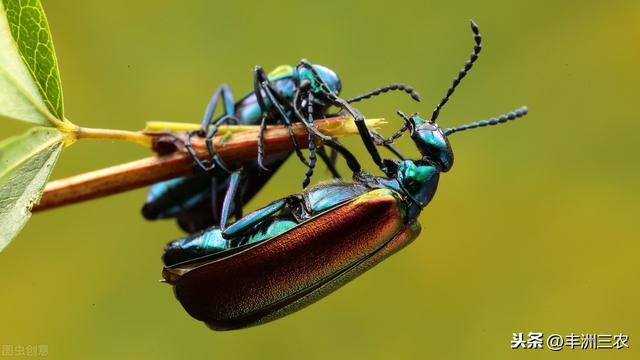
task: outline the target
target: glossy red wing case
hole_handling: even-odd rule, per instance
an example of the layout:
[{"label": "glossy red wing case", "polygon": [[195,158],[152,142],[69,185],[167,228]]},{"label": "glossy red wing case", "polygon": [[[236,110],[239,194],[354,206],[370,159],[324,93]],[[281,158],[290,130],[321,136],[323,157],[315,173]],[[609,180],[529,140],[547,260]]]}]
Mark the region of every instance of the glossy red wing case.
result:
[{"label": "glossy red wing case", "polygon": [[320,299],[406,245],[419,233],[419,224],[406,225],[404,209],[390,190],[375,190],[341,206],[328,211],[272,239],[201,265],[175,278],[175,295],[189,314],[217,330],[225,330],[245,327],[270,321],[293,312]]}]

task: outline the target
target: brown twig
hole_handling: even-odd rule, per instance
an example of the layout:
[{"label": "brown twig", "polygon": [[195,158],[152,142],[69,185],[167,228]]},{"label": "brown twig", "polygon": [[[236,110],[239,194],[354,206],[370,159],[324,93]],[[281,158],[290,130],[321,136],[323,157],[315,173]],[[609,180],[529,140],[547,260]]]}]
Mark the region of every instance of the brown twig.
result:
[{"label": "brown twig", "polygon": [[[51,182],[46,186],[40,203],[31,210],[35,212],[106,196],[146,186],[180,176],[191,174],[194,168],[193,159],[182,149],[172,154],[146,158]],[[213,139],[214,148],[226,164],[248,161],[256,158],[258,140],[258,129],[233,134],[230,139],[224,140],[225,136],[218,136]],[[266,155],[293,151],[287,128],[283,126],[269,126],[264,133]],[[315,125],[319,130],[332,136],[338,136],[352,134],[358,131],[349,130],[345,123],[351,122],[350,118],[338,117],[314,121]],[[308,144],[308,134],[303,124],[294,124],[294,133],[299,145],[306,148]],[[208,158],[206,147],[202,139],[194,137],[192,141],[194,147],[198,152],[201,158]]]}]

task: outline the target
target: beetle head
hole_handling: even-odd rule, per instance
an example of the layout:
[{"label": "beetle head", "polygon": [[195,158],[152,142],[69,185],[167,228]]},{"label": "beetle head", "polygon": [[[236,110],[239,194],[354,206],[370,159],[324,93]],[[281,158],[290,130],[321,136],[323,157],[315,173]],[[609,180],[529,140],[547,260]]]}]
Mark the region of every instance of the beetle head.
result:
[{"label": "beetle head", "polygon": [[449,170],[453,164],[453,152],[447,137],[444,132],[437,123],[424,120],[415,114],[410,117],[408,117],[401,112],[397,112],[405,120],[405,125],[410,131],[411,137],[422,156],[423,160],[437,165],[440,171],[445,172]]},{"label": "beetle head", "polygon": [[311,65],[305,62],[300,64],[297,68],[298,75],[300,83],[304,82],[305,80],[309,82],[311,90],[316,94],[321,93],[320,85],[318,79],[324,82],[328,86],[330,90],[339,95],[341,88],[341,82],[337,74],[332,70],[324,66],[316,64]]}]

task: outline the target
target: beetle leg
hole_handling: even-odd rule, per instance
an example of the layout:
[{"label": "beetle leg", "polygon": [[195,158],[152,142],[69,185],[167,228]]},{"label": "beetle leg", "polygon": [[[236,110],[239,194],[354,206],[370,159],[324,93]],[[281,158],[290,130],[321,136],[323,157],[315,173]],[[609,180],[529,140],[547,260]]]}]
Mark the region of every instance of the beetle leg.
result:
[{"label": "beetle leg", "polygon": [[[316,149],[314,141],[314,136],[312,131],[308,131],[309,149],[310,153],[309,158],[308,168],[305,174],[305,177],[303,181],[303,188],[305,188],[309,185],[311,177],[313,174],[316,162]],[[313,123],[313,94],[310,92],[308,92],[307,103],[308,109],[307,114],[308,118],[307,127],[315,127]]]},{"label": "beetle leg", "polygon": [[332,149],[330,157],[333,164],[335,165],[337,162],[337,155],[338,155],[336,151],[333,149]]},{"label": "beetle leg", "polygon": [[323,161],[334,178],[338,179],[342,178],[340,174],[335,166],[337,158],[337,151],[333,148],[331,152],[331,156],[328,155],[323,147],[319,147],[317,151],[318,154]]},{"label": "beetle leg", "polygon": [[[224,111],[223,115],[214,122],[215,126],[234,117],[235,109],[235,103],[231,92],[229,88],[226,84],[222,84],[213,94],[206,108],[200,130],[196,132],[189,132],[185,141],[185,146],[196,164],[205,171],[209,171],[217,165],[225,169],[226,168],[219,158],[215,156],[211,140],[215,132],[210,137],[208,131],[213,121],[213,116],[221,97],[223,102]],[[196,134],[206,138],[205,140],[211,159],[211,163],[207,164],[199,159],[191,144],[191,137]]]},{"label": "beetle leg", "polygon": [[273,107],[280,116],[287,127],[291,141],[293,145],[296,154],[302,163],[303,162],[306,166],[308,164],[300,148],[293,132],[291,121],[286,111],[283,107],[287,102],[280,98],[277,93],[272,87],[268,78],[264,71],[261,67],[256,66],[254,73],[254,90],[259,105],[265,117],[268,108],[264,96],[269,100],[269,105]]},{"label": "beetle leg", "polygon": [[227,227],[221,234],[223,238],[230,240],[243,235],[251,231],[256,226],[262,223],[273,215],[277,213],[287,205],[287,198],[281,199],[274,202],[243,217]]},{"label": "beetle leg", "polygon": [[296,154],[302,163],[308,166],[308,163],[303,154],[295,136],[293,132],[292,124],[289,116],[282,107],[277,101],[268,87],[263,85],[263,90],[264,88],[267,95],[282,118],[284,122],[287,127],[292,144]]},{"label": "beetle leg", "polygon": [[260,125],[260,129],[258,139],[258,150],[257,163],[260,168],[265,171],[270,171],[264,164],[264,132],[266,128],[266,122],[267,118],[266,114],[263,114],[261,118]]},{"label": "beetle leg", "polygon": [[225,115],[216,120],[216,121],[206,135],[205,139],[205,143],[212,163],[211,166],[212,168],[218,166],[228,173],[232,173],[234,171],[229,170],[229,168],[219,156],[214,149],[212,139],[216,135],[218,131],[218,127],[224,123],[228,123],[232,121],[236,124],[240,124],[240,120],[236,117],[232,115]]},{"label": "beetle leg", "polygon": [[[238,189],[242,173],[242,169],[239,169],[231,174],[229,178],[229,183],[227,191],[224,198],[221,216],[220,225],[220,229],[224,232],[227,226],[227,222],[229,217],[229,211]],[[236,208],[240,205],[236,203],[235,206]]]},{"label": "beetle leg", "polygon": [[266,127],[266,123],[268,116],[267,106],[262,95],[262,92],[260,84],[261,83],[261,79],[259,74],[265,74],[261,67],[257,66],[254,69],[254,93],[261,112],[260,130],[258,140],[258,151],[257,162],[260,168],[266,171],[270,170],[263,165],[264,154],[264,132]]},{"label": "beetle leg", "polygon": [[336,165],[338,160],[338,153],[335,149],[331,149],[330,157],[331,165],[332,166],[335,168]]},{"label": "beetle leg", "polygon": [[224,114],[227,115],[233,115],[235,112],[235,103],[231,92],[227,84],[222,84],[214,93],[206,108],[201,127],[201,131],[203,136],[208,130],[213,120],[213,116],[220,98],[221,96],[223,100]]},{"label": "beetle leg", "polygon": [[201,160],[199,158],[196,152],[193,148],[191,142],[191,138],[198,132],[194,131],[189,131],[186,136],[184,143],[184,145],[188,152],[191,157],[198,166],[199,167],[206,172],[211,170],[215,167],[215,163],[210,164],[206,164]]},{"label": "beetle leg", "polygon": [[309,159],[307,167],[308,167],[303,182],[302,187],[305,188],[309,185],[311,177],[312,177],[316,163],[316,147],[314,141],[313,133],[309,131],[308,136],[309,146],[308,144],[309,152]]}]

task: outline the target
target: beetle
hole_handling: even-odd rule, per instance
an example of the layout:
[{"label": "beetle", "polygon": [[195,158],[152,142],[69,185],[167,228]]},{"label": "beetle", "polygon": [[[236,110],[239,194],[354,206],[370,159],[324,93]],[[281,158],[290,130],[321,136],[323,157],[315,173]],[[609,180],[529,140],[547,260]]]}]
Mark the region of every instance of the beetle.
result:
[{"label": "beetle", "polygon": [[[289,314],[320,299],[410,243],[420,233],[419,214],[435,195],[440,174],[449,171],[453,165],[453,153],[448,138],[453,133],[473,128],[499,124],[522,117],[529,112],[525,106],[505,115],[443,130],[436,121],[441,110],[478,57],[481,47],[481,37],[477,25],[471,22],[476,45],[470,58],[428,120],[415,115],[407,116],[398,111],[405,125],[387,141],[391,142],[407,131],[420,154],[419,159],[381,160],[379,166],[386,176],[375,176],[362,170],[357,159],[350,153],[343,153],[354,176],[351,182],[336,180],[325,182],[279,200],[249,214],[224,229],[214,227],[172,242],[165,247],[163,276],[165,281],[173,286],[176,297],[191,316],[204,322],[213,330],[231,330],[261,324]],[[375,144],[372,134],[362,133],[363,138]]]},{"label": "beetle", "polygon": [[[267,124],[288,124],[310,118],[315,119],[329,116],[328,110],[331,105],[349,104],[390,91],[404,91],[417,101],[421,100],[419,94],[411,87],[401,83],[390,84],[345,101],[337,97],[341,89],[341,81],[335,72],[324,66],[302,60],[295,66],[281,65],[267,75],[259,65],[253,71],[254,90],[235,103],[228,85],[223,84],[214,93],[206,108],[200,130],[189,133],[185,146],[198,166],[194,175],[170,180],[153,185],[149,190],[142,212],[145,218],[151,220],[176,217],[180,226],[186,231],[192,233],[213,225],[226,226],[228,217],[232,214],[238,219],[242,217],[242,205],[250,200],[265,184],[290,154],[278,154],[264,158],[265,149],[262,134]],[[209,146],[211,161],[206,162],[198,159],[189,142],[192,136],[204,137],[208,145],[221,124],[261,125],[257,160],[245,163],[240,167],[232,169],[219,158]],[[291,136],[296,154],[308,168],[302,187],[308,186],[316,160],[316,152],[326,164],[335,178],[341,178],[335,167],[335,153],[330,156],[321,148],[316,149],[312,141],[308,161],[297,145],[295,137]],[[214,119],[214,113],[221,102],[224,113]],[[340,145],[336,142],[333,147],[340,149]],[[399,154],[394,147],[387,147]],[[269,169],[273,171],[260,171]]]}]

